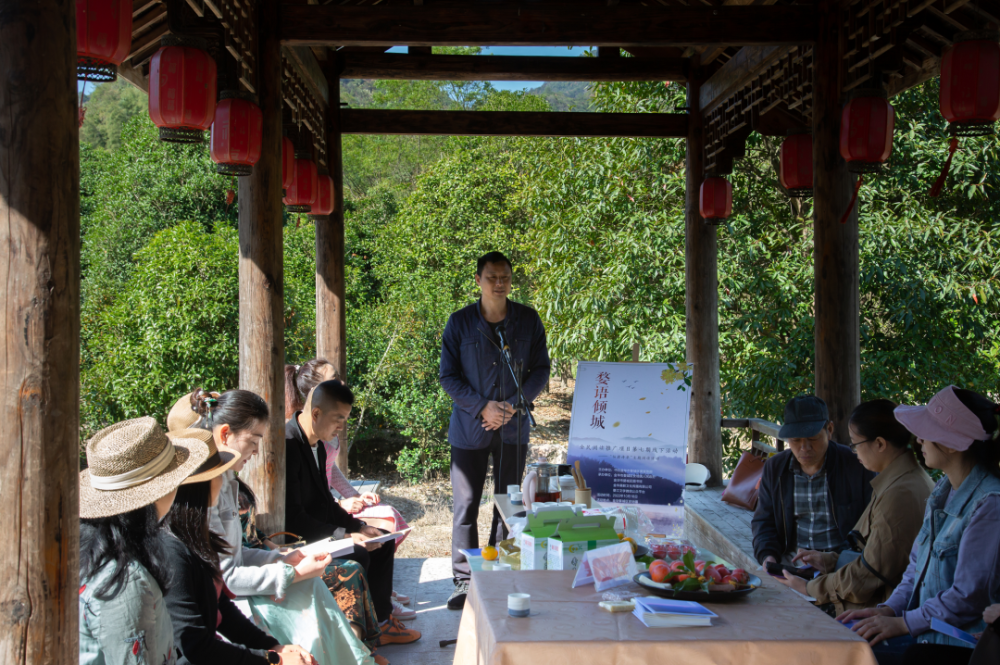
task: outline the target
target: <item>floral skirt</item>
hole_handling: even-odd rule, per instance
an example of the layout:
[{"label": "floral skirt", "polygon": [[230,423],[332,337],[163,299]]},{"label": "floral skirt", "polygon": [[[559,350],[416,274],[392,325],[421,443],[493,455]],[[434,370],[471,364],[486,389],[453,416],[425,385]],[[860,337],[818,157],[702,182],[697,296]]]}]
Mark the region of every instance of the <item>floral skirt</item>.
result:
[{"label": "floral skirt", "polygon": [[354,561],[342,559],[333,559],[322,578],[332,594],[337,604],[352,625],[360,629],[362,642],[371,647],[376,646],[381,633],[363,568],[360,564]]}]

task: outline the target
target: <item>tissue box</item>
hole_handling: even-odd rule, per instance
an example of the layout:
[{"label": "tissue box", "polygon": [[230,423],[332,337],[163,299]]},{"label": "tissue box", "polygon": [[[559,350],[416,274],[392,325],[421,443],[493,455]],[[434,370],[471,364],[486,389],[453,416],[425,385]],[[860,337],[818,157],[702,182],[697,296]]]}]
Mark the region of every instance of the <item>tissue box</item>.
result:
[{"label": "tissue box", "polygon": [[585,552],[621,542],[614,528],[614,519],[603,516],[580,516],[566,520],[557,525],[555,530],[547,539],[547,560],[546,565],[548,570],[577,570]]},{"label": "tissue box", "polygon": [[555,532],[561,522],[574,518],[573,510],[547,510],[537,515],[527,515],[528,524],[521,536],[521,570],[546,570],[547,552],[546,548],[548,537]]}]

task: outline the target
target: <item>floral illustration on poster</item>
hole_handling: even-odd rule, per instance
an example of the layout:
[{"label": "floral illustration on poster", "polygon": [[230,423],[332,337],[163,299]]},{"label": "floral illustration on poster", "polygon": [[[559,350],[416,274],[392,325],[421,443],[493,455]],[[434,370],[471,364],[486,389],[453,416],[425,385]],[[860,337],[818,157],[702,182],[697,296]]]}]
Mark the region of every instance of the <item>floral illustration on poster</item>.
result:
[{"label": "floral illustration on poster", "polygon": [[593,492],[593,498],[603,506],[637,505],[647,514],[658,532],[679,536],[683,533],[683,497],[690,397],[691,366],[662,363],[579,362],[577,371],[569,438],[568,463],[580,462],[582,472]]}]

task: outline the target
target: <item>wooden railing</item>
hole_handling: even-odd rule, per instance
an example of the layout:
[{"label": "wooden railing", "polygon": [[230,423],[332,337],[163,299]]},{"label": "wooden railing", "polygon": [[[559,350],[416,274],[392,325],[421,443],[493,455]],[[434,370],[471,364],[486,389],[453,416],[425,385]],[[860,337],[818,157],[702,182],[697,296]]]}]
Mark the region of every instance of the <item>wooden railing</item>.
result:
[{"label": "wooden railing", "polygon": [[[761,452],[770,454],[784,450],[784,441],[778,437],[780,426],[772,422],[756,418],[747,418],[745,419],[722,419],[721,424],[722,428],[747,428],[751,430],[752,447]],[[760,440],[761,435],[772,437],[775,442],[775,447]]]}]

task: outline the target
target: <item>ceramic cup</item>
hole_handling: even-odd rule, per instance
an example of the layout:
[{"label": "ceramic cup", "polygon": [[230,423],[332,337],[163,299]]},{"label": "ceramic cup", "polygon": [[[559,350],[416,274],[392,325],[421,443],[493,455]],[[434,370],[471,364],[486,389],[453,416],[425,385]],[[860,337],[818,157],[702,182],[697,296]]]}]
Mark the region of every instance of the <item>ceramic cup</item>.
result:
[{"label": "ceramic cup", "polygon": [[508,612],[511,617],[528,617],[530,613],[530,594],[522,593],[512,593],[508,595]]},{"label": "ceramic cup", "polygon": [[511,564],[503,563],[496,563],[492,566],[494,571],[511,571],[512,569]]},{"label": "ceramic cup", "polygon": [[512,504],[519,505],[523,505],[523,493],[519,491],[509,492],[509,497]]},{"label": "ceramic cup", "polygon": [[520,485],[512,484],[507,486],[507,493],[509,494],[517,492],[521,492],[521,488]]},{"label": "ceramic cup", "polygon": [[591,508],[592,498],[592,492],[591,488],[583,489],[576,488],[575,493],[575,504],[584,504],[587,508]]}]

